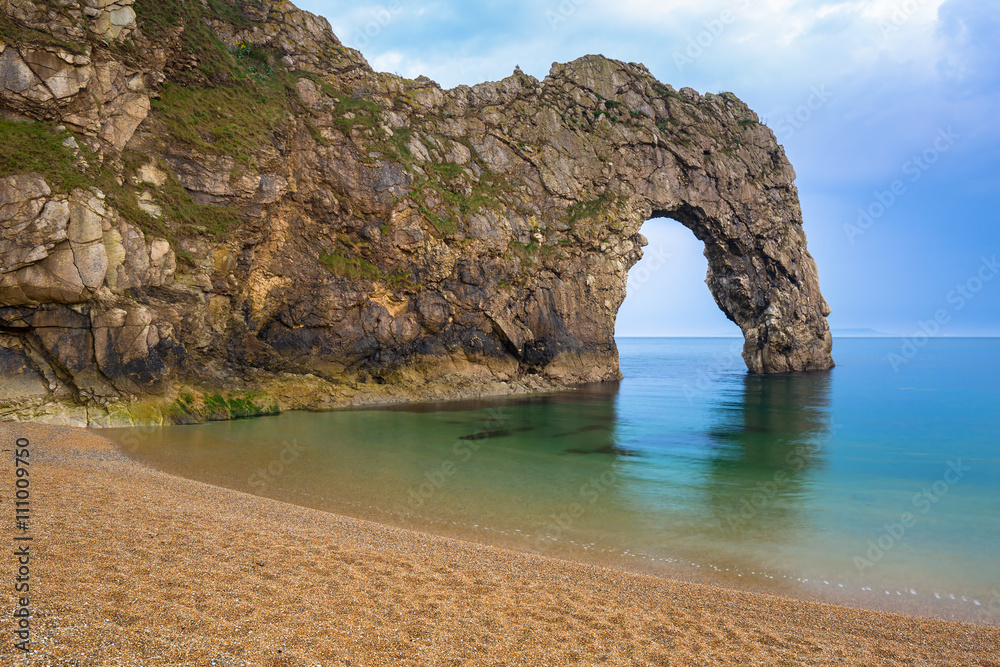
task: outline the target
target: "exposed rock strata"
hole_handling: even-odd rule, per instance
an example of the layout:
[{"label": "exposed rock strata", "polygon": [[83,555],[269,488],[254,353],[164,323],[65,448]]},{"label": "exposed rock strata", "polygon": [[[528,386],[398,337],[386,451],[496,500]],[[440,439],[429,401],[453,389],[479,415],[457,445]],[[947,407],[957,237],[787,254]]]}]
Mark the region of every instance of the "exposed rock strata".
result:
[{"label": "exposed rock strata", "polygon": [[[619,378],[614,326],[628,271],[642,255],[641,225],[655,215],[676,218],[704,242],[709,265],[708,284],[719,306],[745,333],[744,357],[751,372],[776,373],[831,368],[831,341],[814,261],[806,248],[793,171],[770,130],[733,94],[706,95],[661,84],[642,66],[591,56],[556,66],[542,82],[517,71],[505,80],[443,90],[428,79],[408,80],[371,70],[360,54],[342,46],[324,21],[281,1],[233,3],[238,20],[172,0],[197,22],[165,27],[133,15],[131,3],[89,0],[58,11],[18,0],[7,0],[5,21],[21,38],[0,44],[0,114],[11,119],[62,125],[52,133],[75,156],[77,169],[102,174],[106,188],[64,188],[36,173],[11,173],[0,180],[0,408],[11,417],[42,414],[58,401],[78,405],[79,421],[99,422],[120,405],[144,397],[173,406],[173,418],[199,418],[199,398],[224,388],[268,392],[283,407],[322,407],[349,401],[525,390]],[[213,65],[188,37],[207,25],[224,46]],[[239,100],[254,108],[243,120]]]}]

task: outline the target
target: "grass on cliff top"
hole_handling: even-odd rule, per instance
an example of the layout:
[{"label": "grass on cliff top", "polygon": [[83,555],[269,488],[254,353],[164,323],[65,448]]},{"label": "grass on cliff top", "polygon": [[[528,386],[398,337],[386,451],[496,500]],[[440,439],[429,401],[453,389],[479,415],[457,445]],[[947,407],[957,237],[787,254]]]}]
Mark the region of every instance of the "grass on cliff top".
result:
[{"label": "grass on cliff top", "polygon": [[206,20],[226,22],[238,29],[250,28],[255,24],[243,14],[238,3],[218,0],[137,0],[135,8],[140,26],[154,41],[166,40],[182,26],[180,49],[195,59],[197,65],[189,70],[172,73],[172,80],[164,86],[159,97],[152,100],[152,115],[163,122],[169,137],[204,153],[230,155],[244,163],[250,163],[252,154],[272,145],[274,132],[287,118],[297,97],[292,76],[281,66],[279,53],[242,42],[231,50],[221,42]]},{"label": "grass on cliff top", "polygon": [[[279,52],[259,48],[240,42],[232,54],[222,44],[218,45],[218,60],[231,62],[223,82],[217,83],[174,81],[164,86],[158,98],[152,100],[153,116],[165,125],[165,131],[170,138],[203,153],[229,155],[246,165],[252,164],[254,154],[274,146],[276,136],[295,114],[304,119],[315,140],[321,145],[328,143],[310,121],[295,86],[296,81],[301,75],[288,72],[281,63]],[[353,98],[338,91],[317,76],[311,76],[323,93],[333,99],[335,120],[332,125],[348,135],[354,128],[371,129],[379,125],[383,108],[374,102]]]}]

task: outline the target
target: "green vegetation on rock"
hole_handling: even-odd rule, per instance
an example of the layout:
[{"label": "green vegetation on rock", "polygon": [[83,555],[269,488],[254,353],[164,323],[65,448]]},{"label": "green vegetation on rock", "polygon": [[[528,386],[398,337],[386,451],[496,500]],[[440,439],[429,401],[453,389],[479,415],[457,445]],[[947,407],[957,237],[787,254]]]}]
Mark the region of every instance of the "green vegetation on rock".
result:
[{"label": "green vegetation on rock", "polygon": [[199,399],[188,391],[180,395],[167,411],[166,416],[172,423],[183,424],[199,423],[207,421],[222,421],[280,414],[280,408],[271,396],[263,392],[221,393],[205,395]]},{"label": "green vegetation on rock", "polygon": [[566,216],[566,220],[572,224],[586,219],[601,218],[605,217],[613,207],[620,204],[619,198],[614,193],[609,190],[604,192],[601,196],[595,199],[574,204],[567,209]]},{"label": "green vegetation on rock", "polygon": [[340,277],[356,280],[369,280],[388,283],[392,287],[402,287],[411,284],[411,275],[403,272],[392,274],[386,274],[375,265],[365,259],[350,257],[337,252],[320,255],[320,261],[331,273]]},{"label": "green vegetation on rock", "polygon": [[384,110],[380,105],[366,100],[353,98],[337,93],[332,96],[336,104],[335,113],[338,117],[334,122],[334,126],[346,134],[359,127],[363,129],[372,129],[378,126],[380,121],[380,113]]},{"label": "green vegetation on rock", "polygon": [[218,38],[207,22],[215,20],[228,23],[237,28],[250,28],[253,22],[243,14],[239,4],[215,0],[136,0],[134,8],[139,26],[146,35],[157,41],[169,40],[180,27],[180,40],[182,49],[196,60],[197,66],[189,73],[192,80],[203,79],[202,83],[220,84],[234,79],[238,80],[250,78],[245,67],[241,66],[235,57]]},{"label": "green vegetation on rock", "polygon": [[53,188],[64,191],[95,185],[100,170],[83,166],[90,153],[83,147],[79,148],[83,163],[66,142],[74,136],[66,130],[56,130],[54,124],[41,121],[11,121],[0,119],[0,166],[0,176],[33,172],[42,175]]},{"label": "green vegetation on rock", "polygon": [[[450,235],[458,231],[460,218],[491,208],[496,209],[503,208],[503,196],[509,192],[510,186],[500,175],[487,171],[476,180],[471,177],[462,166],[454,163],[429,163],[422,165],[428,176],[427,180],[415,186],[412,196],[416,201],[421,212],[440,233]],[[429,206],[429,200],[434,200],[435,206]]]},{"label": "green vegetation on rock", "polygon": [[251,164],[254,156],[263,148],[272,147],[275,130],[288,121],[300,104],[294,85],[295,77],[280,64],[280,53],[244,42],[234,45],[232,50],[222,43],[207,22],[221,21],[238,28],[250,28],[254,23],[243,14],[239,4],[212,0],[137,0],[135,8],[142,31],[156,41],[168,40],[177,28],[183,26],[180,36],[181,48],[197,66],[173,76],[152,101],[152,117],[163,123],[167,136],[187,146],[208,154],[228,155],[245,164]]},{"label": "green vegetation on rock", "polygon": [[165,85],[159,98],[152,101],[153,111],[165,124],[170,137],[204,153],[228,155],[245,164],[250,164],[258,150],[272,145],[272,136],[276,127],[285,121],[289,110],[288,95],[295,94],[283,77],[273,77],[262,83],[207,88],[171,83]]},{"label": "green vegetation on rock", "polygon": [[526,274],[537,265],[544,265],[550,261],[566,257],[556,246],[534,241],[527,243],[516,241],[511,241],[508,247],[511,253],[520,260],[522,274]]},{"label": "green vegetation on rock", "polygon": [[[22,44],[37,44],[58,47],[73,54],[79,54],[85,51],[84,45],[59,39],[52,35],[19,25],[5,12],[0,12],[0,43],[17,45]],[[57,11],[62,8],[50,6],[50,9]],[[36,5],[41,3],[36,1]]]}]

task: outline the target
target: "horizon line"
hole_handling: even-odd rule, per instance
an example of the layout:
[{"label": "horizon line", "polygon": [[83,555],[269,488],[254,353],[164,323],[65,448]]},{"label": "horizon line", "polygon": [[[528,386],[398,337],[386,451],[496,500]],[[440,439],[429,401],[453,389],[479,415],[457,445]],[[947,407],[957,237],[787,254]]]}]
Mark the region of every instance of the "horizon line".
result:
[{"label": "horizon line", "polygon": [[[683,335],[661,334],[659,335],[615,335],[614,338],[646,338],[650,339],[665,338],[709,338],[732,339],[744,339],[741,335],[712,334],[692,335]],[[914,336],[910,334],[850,335],[833,334],[834,338],[884,339],[906,339]],[[939,339],[943,338],[950,339],[991,339],[1000,338],[1000,334],[993,334],[991,335],[941,335],[933,337]]]}]

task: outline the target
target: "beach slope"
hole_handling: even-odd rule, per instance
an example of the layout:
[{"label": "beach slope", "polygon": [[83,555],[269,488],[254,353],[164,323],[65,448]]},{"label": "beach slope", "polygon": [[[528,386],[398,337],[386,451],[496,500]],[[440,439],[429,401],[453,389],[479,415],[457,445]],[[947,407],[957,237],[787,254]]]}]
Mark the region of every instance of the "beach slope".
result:
[{"label": "beach slope", "polygon": [[[0,624],[0,665],[259,665],[263,666],[364,665],[796,665],[1000,665],[1000,629],[857,610],[667,580],[481,546],[301,508],[163,474],[130,461],[111,442],[90,432],[31,424],[1,424],[4,544],[10,547],[15,536],[31,535],[30,594],[32,655],[14,649],[13,549],[6,549],[2,564],[5,614]],[[13,450],[18,437],[30,440],[30,531],[16,531],[11,500],[14,484]]]}]

